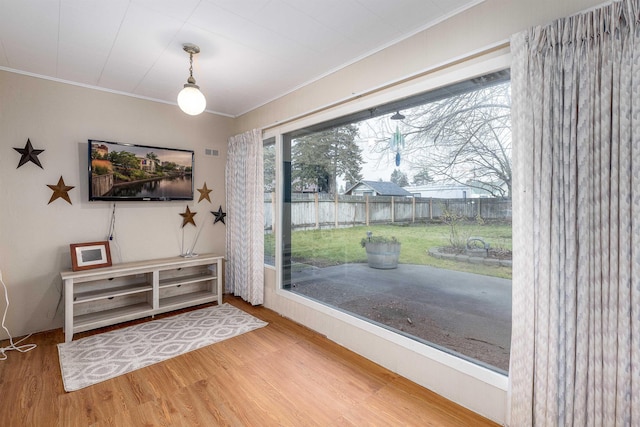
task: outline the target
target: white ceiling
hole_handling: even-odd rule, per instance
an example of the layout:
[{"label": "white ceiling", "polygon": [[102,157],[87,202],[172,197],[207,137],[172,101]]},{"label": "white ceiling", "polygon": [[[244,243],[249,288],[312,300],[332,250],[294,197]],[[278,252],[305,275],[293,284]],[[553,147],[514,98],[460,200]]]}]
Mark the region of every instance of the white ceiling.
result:
[{"label": "white ceiling", "polygon": [[183,43],[194,43],[202,49],[194,58],[194,77],[207,99],[207,111],[236,117],[283,95],[301,86],[412,35],[483,0],[68,0],[0,0],[0,68],[174,104],[178,93],[188,76],[189,60],[182,48]]}]

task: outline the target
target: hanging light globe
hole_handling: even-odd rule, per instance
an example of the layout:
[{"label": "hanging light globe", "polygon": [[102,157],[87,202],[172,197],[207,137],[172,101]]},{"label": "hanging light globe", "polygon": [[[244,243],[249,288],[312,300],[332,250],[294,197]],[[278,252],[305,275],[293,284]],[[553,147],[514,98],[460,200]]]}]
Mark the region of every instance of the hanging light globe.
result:
[{"label": "hanging light globe", "polygon": [[189,70],[190,74],[184,87],[179,93],[177,99],[178,105],[183,112],[190,115],[197,115],[203,112],[206,107],[206,100],[195,80],[193,76],[193,55],[199,53],[201,49],[197,46],[192,44],[184,44],[183,48],[190,56],[190,66]]},{"label": "hanging light globe", "polygon": [[206,100],[204,96],[197,85],[193,84],[187,83],[179,93],[177,99],[178,104],[182,111],[190,115],[197,115],[202,113],[206,107]]}]

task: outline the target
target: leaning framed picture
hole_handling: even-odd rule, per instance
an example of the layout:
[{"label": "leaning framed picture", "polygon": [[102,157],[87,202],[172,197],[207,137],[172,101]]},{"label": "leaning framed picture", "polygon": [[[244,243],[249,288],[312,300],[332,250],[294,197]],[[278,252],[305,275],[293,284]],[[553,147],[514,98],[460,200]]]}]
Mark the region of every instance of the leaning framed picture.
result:
[{"label": "leaning framed picture", "polygon": [[101,242],[79,243],[70,245],[70,249],[73,271],[77,271],[111,266],[112,264],[109,243],[108,241],[99,241]]}]

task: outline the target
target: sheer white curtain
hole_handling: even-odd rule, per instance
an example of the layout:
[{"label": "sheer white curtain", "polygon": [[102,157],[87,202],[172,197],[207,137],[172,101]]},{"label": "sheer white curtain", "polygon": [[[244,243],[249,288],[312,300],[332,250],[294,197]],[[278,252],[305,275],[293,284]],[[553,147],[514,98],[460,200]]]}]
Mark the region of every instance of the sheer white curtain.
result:
[{"label": "sheer white curtain", "polygon": [[509,396],[510,426],[640,426],[640,35],[639,0],[630,0],[612,4],[515,35],[512,40],[512,115],[514,146],[514,230],[518,238],[514,243],[513,311],[513,330]]},{"label": "sheer white curtain", "polygon": [[226,275],[225,290],[255,305],[263,304],[264,295],[264,220],[263,157],[262,134],[260,130],[253,130],[230,138],[228,142],[226,173],[226,199],[227,205],[226,228]]}]

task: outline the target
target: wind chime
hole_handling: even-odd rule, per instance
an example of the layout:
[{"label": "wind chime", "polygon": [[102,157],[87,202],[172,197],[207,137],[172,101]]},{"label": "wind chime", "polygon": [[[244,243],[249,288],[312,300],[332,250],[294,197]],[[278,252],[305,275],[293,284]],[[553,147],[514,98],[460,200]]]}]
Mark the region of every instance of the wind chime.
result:
[{"label": "wind chime", "polygon": [[[396,153],[395,158],[395,162],[396,166],[400,166],[401,161],[401,157],[400,150],[404,148],[405,142],[404,138],[402,134],[399,129],[398,125],[396,123],[396,129],[390,139],[390,150]],[[406,117],[398,112],[397,112],[389,118],[395,121],[402,120]]]}]

